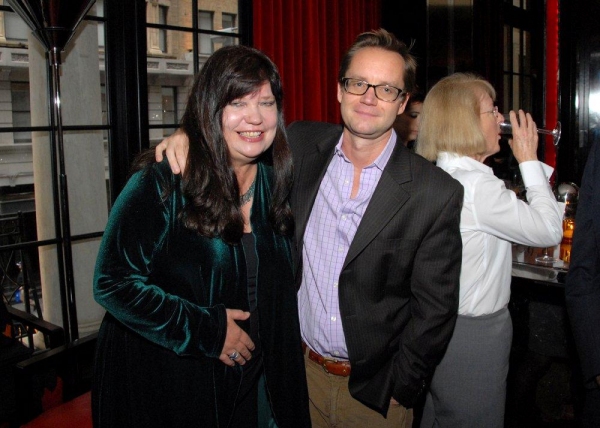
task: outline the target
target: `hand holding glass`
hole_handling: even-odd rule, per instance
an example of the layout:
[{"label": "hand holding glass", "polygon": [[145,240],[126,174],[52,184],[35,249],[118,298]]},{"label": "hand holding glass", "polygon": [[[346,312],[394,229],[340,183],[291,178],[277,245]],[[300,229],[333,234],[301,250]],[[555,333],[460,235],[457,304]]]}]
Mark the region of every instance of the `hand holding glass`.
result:
[{"label": "hand holding glass", "polygon": [[[539,134],[550,135],[553,137],[553,143],[556,148],[560,139],[561,133],[561,126],[560,122],[557,122],[555,127],[553,130],[549,130],[540,128],[536,129]],[[549,248],[544,248],[542,255],[538,257],[534,260],[538,263],[551,266],[553,263],[558,261],[557,259],[549,255]],[[500,134],[507,136],[512,136],[513,130],[509,115],[504,115],[504,121],[500,123]]]},{"label": "hand holding glass", "polygon": [[[536,129],[539,134],[550,135],[553,137],[553,142],[554,146],[558,146],[561,134],[561,125],[558,121],[554,129],[550,130],[540,128]],[[512,125],[510,121],[509,115],[504,115],[504,121],[500,123],[500,134],[508,136],[512,135]]]}]

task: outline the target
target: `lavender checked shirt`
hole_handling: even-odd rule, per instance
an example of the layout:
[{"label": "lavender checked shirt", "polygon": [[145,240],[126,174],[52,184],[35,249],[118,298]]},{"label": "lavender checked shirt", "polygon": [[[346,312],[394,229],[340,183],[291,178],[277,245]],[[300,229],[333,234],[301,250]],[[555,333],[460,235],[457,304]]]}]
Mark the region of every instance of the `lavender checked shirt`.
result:
[{"label": "lavender checked shirt", "polygon": [[391,136],[383,151],[372,164],[362,169],[358,194],[354,199],[350,199],[353,181],[354,168],[341,149],[342,137],[335,148],[335,152],[321,183],[306,228],[304,237],[302,282],[298,295],[300,324],[303,341],[312,349],[323,356],[335,359],[349,359],[339,309],[338,282],[342,266],[352,241],[385,167],[396,145],[396,135],[393,130]]}]

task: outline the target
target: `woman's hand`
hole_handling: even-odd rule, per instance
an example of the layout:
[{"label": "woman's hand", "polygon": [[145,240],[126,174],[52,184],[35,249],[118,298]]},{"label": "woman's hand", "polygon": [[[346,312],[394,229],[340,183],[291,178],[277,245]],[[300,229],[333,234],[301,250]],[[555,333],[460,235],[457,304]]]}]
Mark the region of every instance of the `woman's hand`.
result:
[{"label": "woman's hand", "polygon": [[155,147],[155,158],[157,162],[161,162],[163,159],[163,151],[166,151],[167,158],[173,173],[176,174],[182,173],[185,169],[189,145],[189,140],[186,134],[181,129],[177,129],[175,133],[164,139]]},{"label": "woman's hand", "polygon": [[[250,312],[234,309],[226,309],[227,315],[227,331],[224,345],[221,353],[219,359],[225,364],[232,367],[236,364],[244,365],[252,356],[251,352],[255,347],[253,342],[246,332],[237,325],[236,320],[245,320],[249,318]],[[236,356],[236,358],[232,360],[231,355]]]},{"label": "woman's hand", "polygon": [[508,141],[516,160],[520,163],[533,160],[538,160],[537,156],[538,140],[537,126],[529,113],[525,114],[524,110],[518,110],[519,117],[517,121],[517,116],[514,111],[510,111],[510,120],[513,130],[513,137]]}]

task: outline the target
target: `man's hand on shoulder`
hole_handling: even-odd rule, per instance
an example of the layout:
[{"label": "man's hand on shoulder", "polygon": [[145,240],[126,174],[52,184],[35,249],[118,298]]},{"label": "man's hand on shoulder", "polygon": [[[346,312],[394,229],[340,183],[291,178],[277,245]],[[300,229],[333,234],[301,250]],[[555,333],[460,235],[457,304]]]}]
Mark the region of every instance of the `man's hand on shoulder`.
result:
[{"label": "man's hand on shoulder", "polygon": [[157,162],[161,162],[163,159],[163,152],[165,152],[172,171],[175,174],[183,173],[186,165],[189,146],[189,139],[182,129],[177,129],[175,133],[164,139],[155,147],[155,158]]}]

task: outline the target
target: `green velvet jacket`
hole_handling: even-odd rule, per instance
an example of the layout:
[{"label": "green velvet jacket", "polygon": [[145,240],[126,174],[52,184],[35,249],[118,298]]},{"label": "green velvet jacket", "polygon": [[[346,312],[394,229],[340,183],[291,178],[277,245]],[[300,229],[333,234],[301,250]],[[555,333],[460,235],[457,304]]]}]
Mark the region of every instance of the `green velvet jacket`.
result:
[{"label": "green velvet jacket", "polygon": [[[179,177],[172,174],[166,162],[161,162],[134,174],[112,208],[97,261],[94,280],[94,297],[107,311],[99,333],[92,395],[94,422],[98,427],[228,427],[242,373],[241,367],[229,368],[218,359],[224,343],[226,332],[226,308],[248,310],[245,255],[242,245],[229,245],[217,238],[206,238],[184,227],[178,217],[185,202],[180,189]],[[264,369],[269,399],[276,422],[280,428],[309,426],[308,398],[301,346],[292,264],[290,239],[274,233],[268,221],[272,181],[272,167],[259,163],[251,221],[258,261],[257,292],[260,340],[264,356]],[[174,189],[165,199],[166,188]]]}]

